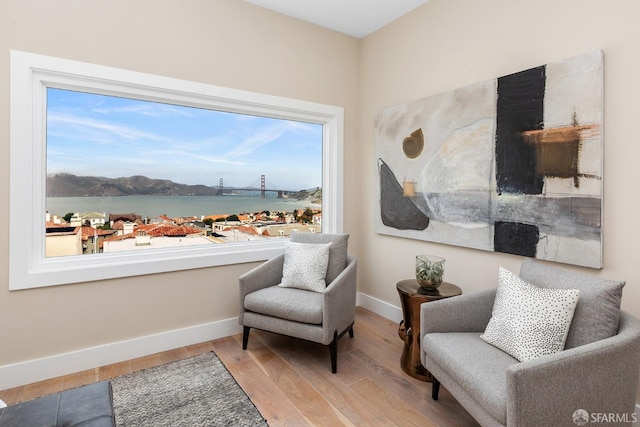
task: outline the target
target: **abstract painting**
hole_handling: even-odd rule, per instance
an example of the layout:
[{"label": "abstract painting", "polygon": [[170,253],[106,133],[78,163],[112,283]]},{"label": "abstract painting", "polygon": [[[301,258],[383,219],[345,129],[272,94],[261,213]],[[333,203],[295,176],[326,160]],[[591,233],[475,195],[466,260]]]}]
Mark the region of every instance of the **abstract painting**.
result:
[{"label": "abstract painting", "polygon": [[384,109],[376,115],[374,133],[378,174],[379,215],[375,224],[378,233],[597,268],[602,268],[602,153],[603,51],[596,51]]}]

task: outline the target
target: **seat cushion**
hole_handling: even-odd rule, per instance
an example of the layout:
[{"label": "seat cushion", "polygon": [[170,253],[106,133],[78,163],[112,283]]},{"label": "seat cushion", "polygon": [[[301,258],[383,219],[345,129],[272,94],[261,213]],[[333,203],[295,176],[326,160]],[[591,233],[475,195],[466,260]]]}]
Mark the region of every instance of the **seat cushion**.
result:
[{"label": "seat cushion", "polygon": [[422,344],[424,350],[432,360],[449,373],[461,387],[468,391],[486,411],[503,424],[506,425],[506,403],[507,399],[506,388],[506,371],[509,366],[519,363],[516,359],[497,348],[483,341],[478,332],[453,332],[449,333],[431,333],[424,336]]},{"label": "seat cushion", "polygon": [[315,292],[292,288],[285,288],[278,286],[271,286],[251,293],[245,296],[244,301],[245,310],[292,321],[311,324],[322,324],[323,316],[323,305],[324,299],[323,294]]},{"label": "seat cushion", "polygon": [[607,280],[592,276],[584,275],[546,265],[532,259],[527,259],[521,264],[520,277],[524,280],[536,286],[549,288],[570,289],[577,289],[580,293],[564,348],[569,349],[614,336],[618,330],[622,292],[625,282],[616,280]]},{"label": "seat cushion", "polygon": [[332,234],[314,233],[299,232],[291,234],[290,241],[298,243],[324,244],[331,243],[329,251],[329,258],[326,276],[326,284],[328,285],[346,268],[347,262],[347,254],[349,234]]}]

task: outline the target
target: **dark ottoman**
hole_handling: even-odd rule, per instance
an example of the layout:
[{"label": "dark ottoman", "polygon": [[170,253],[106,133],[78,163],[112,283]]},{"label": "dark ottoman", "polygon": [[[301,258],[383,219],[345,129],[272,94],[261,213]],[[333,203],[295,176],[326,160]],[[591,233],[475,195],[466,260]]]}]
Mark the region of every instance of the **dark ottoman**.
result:
[{"label": "dark ottoman", "polygon": [[107,381],[97,383],[23,402],[0,409],[0,427],[48,427],[59,426],[70,427],[75,426],[92,427],[115,426],[115,417],[113,408],[111,383]]}]

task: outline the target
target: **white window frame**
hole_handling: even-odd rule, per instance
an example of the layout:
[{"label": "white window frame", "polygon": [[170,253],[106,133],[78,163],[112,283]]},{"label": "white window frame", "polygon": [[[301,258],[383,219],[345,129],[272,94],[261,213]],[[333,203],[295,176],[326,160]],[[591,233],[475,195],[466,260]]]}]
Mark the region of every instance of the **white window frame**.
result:
[{"label": "white window frame", "polygon": [[343,108],[339,107],[244,91],[127,70],[12,50],[10,56],[10,210],[9,290],[15,290],[82,282],[266,260],[283,251],[285,239],[269,239],[244,243],[233,243],[192,247],[77,256],[45,257],[46,169],[46,104],[47,88],[51,87],[195,107],[314,123],[323,125],[323,233],[341,233],[343,225]]}]

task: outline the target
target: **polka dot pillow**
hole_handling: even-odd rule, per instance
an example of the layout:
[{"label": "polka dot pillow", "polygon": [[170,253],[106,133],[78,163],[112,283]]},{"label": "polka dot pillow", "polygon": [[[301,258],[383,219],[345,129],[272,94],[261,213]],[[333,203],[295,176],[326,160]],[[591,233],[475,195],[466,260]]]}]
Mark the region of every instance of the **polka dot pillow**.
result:
[{"label": "polka dot pillow", "polygon": [[302,289],[317,292],[324,292],[326,285],[325,277],[327,273],[329,258],[329,248],[332,243],[322,244],[316,244],[285,242],[285,249],[282,282],[278,285],[281,287]]},{"label": "polka dot pillow", "polygon": [[480,338],[507,353],[522,362],[563,350],[578,299],[579,291],[574,289],[563,289],[541,288],[527,283],[506,269],[500,268],[498,286],[491,319]]}]

